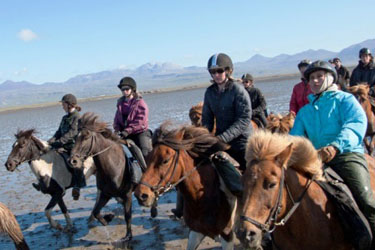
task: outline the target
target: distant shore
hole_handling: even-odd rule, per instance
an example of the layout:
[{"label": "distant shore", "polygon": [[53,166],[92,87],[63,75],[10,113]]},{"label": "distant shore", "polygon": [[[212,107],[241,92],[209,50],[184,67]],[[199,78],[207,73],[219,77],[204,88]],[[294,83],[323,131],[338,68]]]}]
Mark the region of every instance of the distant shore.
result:
[{"label": "distant shore", "polygon": [[[211,84],[208,82],[198,84],[191,84],[182,86],[174,87],[159,89],[143,91],[139,91],[143,95],[159,93],[163,93],[193,89],[202,88],[209,86]],[[28,105],[16,106],[0,108],[0,113],[6,113],[20,110],[40,108],[54,106],[61,104],[58,102],[47,102],[43,103],[40,103]],[[263,82],[293,79],[298,78],[300,74],[284,74],[282,75],[276,75],[259,77],[255,77],[255,82]],[[78,103],[92,102],[94,101],[118,98],[122,95],[118,94],[116,95],[97,96],[86,98],[79,98]]]}]

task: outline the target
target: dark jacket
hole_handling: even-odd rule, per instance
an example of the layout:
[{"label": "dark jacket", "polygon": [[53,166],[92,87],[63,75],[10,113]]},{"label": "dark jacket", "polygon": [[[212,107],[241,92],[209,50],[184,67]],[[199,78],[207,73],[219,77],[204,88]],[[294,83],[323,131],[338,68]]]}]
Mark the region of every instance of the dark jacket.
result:
[{"label": "dark jacket", "polygon": [[[113,126],[115,131],[119,132],[125,131],[129,134],[136,134],[144,132],[148,129],[148,112],[149,114],[148,106],[140,95],[137,96],[128,101],[126,101],[124,97],[119,98],[117,102],[117,109],[114,120]],[[131,107],[129,111],[125,116],[125,112],[124,108],[125,102],[127,102],[127,105]]]},{"label": "dark jacket", "polygon": [[259,89],[254,87],[248,87],[250,88],[246,88],[246,90],[249,94],[251,103],[252,113],[253,118],[254,116],[265,115],[266,113],[267,106],[266,101],[263,95]]},{"label": "dark jacket", "polygon": [[80,115],[78,111],[74,111],[74,112],[66,114],[62,119],[61,121],[58,129],[54,135],[49,141],[54,148],[57,148],[62,147],[68,151],[68,152],[73,148],[75,141],[75,139],[78,133],[78,121],[80,117]]},{"label": "dark jacket", "polygon": [[224,89],[221,93],[216,83],[214,83],[208,87],[205,93],[202,115],[202,125],[206,127],[209,131],[213,131],[215,119],[216,117],[216,134],[220,139],[229,144],[234,148],[242,148],[246,145],[248,136],[250,135],[252,130],[251,123],[251,117],[252,113],[249,95],[241,84],[233,82],[232,80],[228,80]]},{"label": "dark jacket", "polygon": [[350,86],[358,85],[359,83],[363,82],[367,82],[370,87],[372,87],[375,83],[375,68],[374,63],[372,60],[368,65],[364,66],[361,60],[355,69],[353,70],[352,75],[350,79]]}]

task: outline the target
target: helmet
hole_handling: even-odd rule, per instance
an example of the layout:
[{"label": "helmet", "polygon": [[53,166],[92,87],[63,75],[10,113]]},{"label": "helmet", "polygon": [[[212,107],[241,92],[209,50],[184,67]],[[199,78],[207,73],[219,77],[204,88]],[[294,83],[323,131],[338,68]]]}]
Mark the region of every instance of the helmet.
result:
[{"label": "helmet", "polygon": [[370,49],[366,48],[362,48],[359,52],[359,57],[360,59],[362,55],[366,55],[367,54],[371,55],[371,53]]},{"label": "helmet", "polygon": [[302,60],[298,65],[299,70],[301,67],[306,67],[311,64],[311,61],[307,59]]},{"label": "helmet", "polygon": [[118,88],[122,89],[123,87],[128,86],[132,88],[134,92],[135,91],[136,91],[137,86],[135,80],[133,78],[129,77],[126,77],[122,78],[117,86],[118,86]]},{"label": "helmet", "polygon": [[208,70],[213,69],[221,68],[233,70],[233,64],[231,58],[227,55],[223,53],[218,53],[220,54],[215,54],[209,58],[208,62],[207,67]]},{"label": "helmet", "polygon": [[253,76],[252,75],[247,73],[247,74],[242,75],[241,79],[244,80],[253,81]]},{"label": "helmet", "polygon": [[304,78],[308,80],[311,73],[312,73],[319,70],[323,70],[332,74],[334,78],[334,80],[333,82],[335,83],[337,79],[337,73],[336,69],[331,66],[331,64],[325,61],[324,61],[319,60],[314,62],[308,66],[304,73]]},{"label": "helmet", "polygon": [[77,104],[77,100],[75,96],[72,94],[67,94],[63,96],[61,100],[61,102],[63,102],[64,104],[64,102],[71,105],[75,105]]}]

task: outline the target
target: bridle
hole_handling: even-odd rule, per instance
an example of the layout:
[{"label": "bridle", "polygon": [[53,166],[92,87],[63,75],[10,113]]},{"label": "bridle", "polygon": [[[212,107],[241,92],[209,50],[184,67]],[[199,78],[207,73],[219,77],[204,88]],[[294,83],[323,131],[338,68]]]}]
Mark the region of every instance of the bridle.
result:
[{"label": "bridle", "polygon": [[94,145],[94,141],[96,141],[96,137],[93,135],[91,135],[91,140],[89,150],[84,154],[85,156],[80,155],[76,154],[75,154],[74,158],[75,157],[84,162],[87,158],[96,156],[105,152],[111,148],[112,146],[112,144],[107,147],[104,149],[96,153],[92,153]]},{"label": "bridle", "polygon": [[[299,206],[303,198],[311,184],[313,180],[310,178],[306,185],[304,190],[299,198],[295,202],[287,184],[285,181],[285,169],[283,166],[281,176],[278,193],[277,200],[270,212],[270,214],[265,223],[262,223],[245,215],[241,215],[240,218],[242,220],[251,223],[264,232],[271,233],[275,230],[277,226],[284,226],[289,219]],[[293,203],[292,207],[284,217],[284,218],[277,222],[277,218],[282,208],[281,201],[283,194],[284,184],[285,186],[289,197]]]},{"label": "bridle", "polygon": [[[180,178],[174,183],[171,182],[175,174],[178,164],[179,156],[181,151],[177,149],[173,149],[175,150],[175,155],[174,155],[172,163],[173,165],[168,168],[167,172],[163,177],[158,183],[158,184],[154,186],[144,181],[140,181],[139,185],[140,184],[149,187],[154,194],[155,196],[155,202],[164,194],[166,193],[178,185],[184,180],[190,176],[195,170],[205,162],[205,160],[203,160],[197,165]],[[170,172],[171,172],[171,174],[168,180],[165,185],[161,185],[165,181],[167,177]],[[167,145],[163,143],[163,144],[169,147],[171,147]]]}]

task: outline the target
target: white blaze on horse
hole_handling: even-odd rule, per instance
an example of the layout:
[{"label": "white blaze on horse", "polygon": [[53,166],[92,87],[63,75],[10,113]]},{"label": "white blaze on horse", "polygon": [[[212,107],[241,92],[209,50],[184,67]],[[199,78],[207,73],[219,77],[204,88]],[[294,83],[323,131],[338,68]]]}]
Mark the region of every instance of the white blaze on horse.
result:
[{"label": "white blaze on horse", "polygon": [[[16,142],[13,144],[12,149],[5,164],[6,170],[13,172],[21,163],[28,162],[31,169],[37,179],[44,187],[42,191],[51,195],[52,197],[45,210],[45,213],[51,227],[61,230],[63,229],[61,225],[52,218],[51,213],[52,209],[58,204],[65,217],[67,225],[63,230],[68,231],[74,227],[63,199],[66,189],[72,187],[72,174],[67,167],[65,161],[61,155],[55,151],[50,149],[47,142],[41,140],[34,136],[34,129],[23,131],[19,131],[16,135]],[[94,174],[96,170],[92,158],[88,158],[85,163],[84,172],[85,178],[87,179]]]}]

